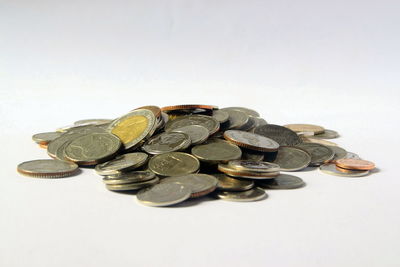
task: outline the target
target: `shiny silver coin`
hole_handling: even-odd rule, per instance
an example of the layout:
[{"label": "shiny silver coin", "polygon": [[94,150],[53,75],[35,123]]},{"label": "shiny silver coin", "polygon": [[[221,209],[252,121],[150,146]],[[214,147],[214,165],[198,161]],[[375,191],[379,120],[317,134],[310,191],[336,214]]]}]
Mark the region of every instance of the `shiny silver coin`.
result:
[{"label": "shiny silver coin", "polygon": [[159,178],[157,177],[153,178],[153,179],[141,182],[130,183],[118,184],[106,184],[106,188],[111,191],[126,191],[137,190],[155,185],[156,184],[159,182]]},{"label": "shiny silver coin", "polygon": [[305,186],[305,182],[300,178],[296,176],[285,174],[280,174],[280,175],[273,179],[265,180],[261,180],[257,181],[257,185],[267,189],[294,189],[299,188]]},{"label": "shiny silver coin", "polygon": [[39,178],[59,178],[73,175],[77,171],[78,167],[75,163],[69,162],[65,162],[57,160],[51,159],[43,159],[41,160],[34,160],[21,163],[17,167],[17,171],[22,174],[28,176]]},{"label": "shiny silver coin", "polygon": [[232,192],[222,191],[217,193],[217,196],[221,199],[229,201],[242,202],[248,202],[261,200],[266,198],[268,196],[267,195],[263,189],[257,187],[252,189],[244,191],[238,192]]},{"label": "shiny silver coin", "polygon": [[192,145],[195,145],[200,144],[207,140],[208,136],[209,138],[209,133],[208,129],[203,126],[197,125],[188,125],[190,126],[186,126],[172,130],[172,132],[178,132],[187,134],[190,138]]},{"label": "shiny silver coin", "polygon": [[39,133],[32,136],[33,141],[39,144],[47,144],[57,138],[61,136],[64,133],[58,132],[46,132],[42,133]]},{"label": "shiny silver coin", "polygon": [[152,180],[155,178],[155,174],[153,172],[149,171],[130,171],[132,172],[121,173],[117,175],[113,176],[107,176],[103,178],[103,182],[106,184],[114,184],[112,185],[120,184],[124,184],[139,183],[147,181]]},{"label": "shiny silver coin", "polygon": [[273,172],[273,173],[281,171],[280,170],[280,166],[276,164],[267,162],[252,161],[246,160],[233,160],[228,162],[228,166],[229,166],[234,169],[240,171],[248,172],[265,173]]},{"label": "shiny silver coin", "polygon": [[155,155],[166,153],[183,150],[189,147],[191,143],[191,140],[188,134],[179,132],[164,132],[157,135],[148,140],[142,147],[143,150],[150,154]]},{"label": "shiny silver coin", "polygon": [[202,115],[187,115],[185,116],[181,116],[167,122],[165,126],[165,131],[168,132],[181,127],[192,125],[199,125],[204,127],[208,129],[209,133],[210,136],[219,130],[220,124],[216,119],[210,116]]},{"label": "shiny silver coin", "polygon": [[145,153],[139,152],[135,152],[133,153],[129,153],[118,156],[114,159],[104,163],[96,165],[95,170],[97,174],[106,176],[109,175],[116,175],[123,171],[125,172],[139,167],[143,165],[147,162],[149,156]]},{"label": "shiny silver coin", "polygon": [[260,117],[260,115],[257,111],[244,107],[227,107],[222,110],[237,110],[242,112],[249,116],[256,117]]},{"label": "shiny silver coin", "polygon": [[300,148],[306,151],[311,155],[311,161],[309,165],[310,166],[319,166],[333,159],[334,155],[335,155],[333,151],[328,147],[320,144],[314,143],[303,143],[296,145]]},{"label": "shiny silver coin", "polygon": [[328,163],[320,166],[320,168],[319,168],[321,172],[331,175],[347,177],[360,177],[368,175],[371,172],[367,170],[351,170],[341,169],[337,167],[334,163]]},{"label": "shiny silver coin", "polygon": [[319,134],[315,134],[313,137],[313,138],[326,139],[333,139],[339,137],[339,135],[336,131],[325,129],[324,133]]},{"label": "shiny silver coin", "polygon": [[254,187],[254,181],[247,179],[242,179],[234,178],[224,174],[220,173],[212,175],[218,179],[217,189],[223,191],[244,191],[249,190]]},{"label": "shiny silver coin", "polygon": [[285,146],[283,146],[279,148],[277,155],[274,161],[272,162],[279,165],[281,169],[281,171],[298,171],[303,169],[307,167],[311,162],[311,156],[309,153],[302,149],[295,147]]},{"label": "shiny silver coin", "polygon": [[351,159],[361,159],[358,155],[352,152],[347,152],[346,157],[344,158]]},{"label": "shiny silver coin", "polygon": [[180,152],[171,152],[157,155],[151,158],[148,164],[149,169],[156,174],[162,176],[180,176],[193,173],[198,171],[200,166],[199,160],[194,156],[186,153]]},{"label": "shiny silver coin", "polygon": [[154,186],[150,188],[144,189],[138,192],[137,196],[137,200],[141,203],[148,206],[168,206],[176,204],[184,201],[190,197],[191,193],[191,189],[179,183],[161,183]]},{"label": "shiny silver coin", "polygon": [[285,127],[277,125],[271,124],[267,124],[265,125],[257,126],[254,131],[254,133],[264,136],[273,140],[277,142],[279,145],[284,146],[294,146],[302,142],[299,136],[293,131]]},{"label": "shiny silver coin", "polygon": [[215,190],[218,183],[218,180],[214,176],[205,174],[189,174],[189,175],[169,177],[162,179],[159,183],[178,183],[183,185],[191,190],[191,197],[193,198],[203,196]]},{"label": "shiny silver coin", "polygon": [[224,138],[229,141],[241,147],[262,152],[274,152],[278,150],[279,144],[275,141],[271,139],[254,133],[237,130],[229,130],[224,132]]},{"label": "shiny silver coin", "polygon": [[347,154],[347,151],[344,149],[340,147],[336,146],[326,146],[328,147],[333,151],[335,155],[334,156],[333,160],[336,160],[346,158]]},{"label": "shiny silver coin", "polygon": [[212,117],[216,119],[220,123],[224,123],[228,121],[229,119],[229,113],[225,111],[221,110],[214,110],[213,113]]},{"label": "shiny silver coin", "polygon": [[229,120],[225,123],[227,123],[227,129],[238,129],[242,127],[248,122],[249,118],[249,116],[245,113],[241,111],[233,109],[229,109],[225,108],[220,110],[227,112],[229,115]]}]

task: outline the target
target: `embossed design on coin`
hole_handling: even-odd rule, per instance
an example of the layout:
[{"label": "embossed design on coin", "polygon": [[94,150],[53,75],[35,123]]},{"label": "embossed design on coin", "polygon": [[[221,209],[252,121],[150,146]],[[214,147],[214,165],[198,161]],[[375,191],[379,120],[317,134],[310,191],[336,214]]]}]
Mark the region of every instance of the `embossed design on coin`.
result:
[{"label": "embossed design on coin", "polygon": [[277,142],[279,145],[284,146],[293,146],[298,144],[302,142],[300,138],[296,133],[291,130],[281,126],[272,124],[267,124],[265,125],[257,126],[254,131],[254,133],[264,136],[273,140]]},{"label": "embossed design on coin", "polygon": [[163,176],[177,176],[189,174],[196,172],[199,168],[200,164],[197,158],[192,155],[186,153],[180,152],[169,152],[171,153],[166,153],[154,156],[155,157],[151,158],[148,165],[150,170],[156,174]]},{"label": "embossed design on coin", "polygon": [[137,196],[137,200],[141,203],[145,205],[152,206],[168,206],[176,204],[182,202],[190,197],[191,193],[191,189],[181,184],[175,183],[162,183],[154,186],[150,188],[144,189],[138,192]]},{"label": "embossed design on coin", "polygon": [[129,153],[118,156],[114,159],[110,161],[100,164],[96,165],[95,170],[99,175],[114,175],[118,174],[122,171],[127,171],[141,166],[147,162],[148,156],[146,153],[138,152],[134,152],[136,153]]},{"label": "embossed design on coin", "polygon": [[320,144],[312,143],[303,143],[298,145],[298,147],[308,152],[311,156],[311,161],[309,165],[310,166],[320,166],[320,165],[329,161],[333,159],[334,155],[334,152],[328,147]]},{"label": "embossed design on coin", "polygon": [[241,147],[254,150],[265,152],[274,152],[278,150],[279,144],[275,141],[269,138],[256,134],[248,132],[236,130],[229,130],[224,132],[224,137],[225,139]]},{"label": "embossed design on coin", "polygon": [[202,161],[210,163],[214,163],[225,162],[236,159],[240,159],[242,153],[239,147],[235,145],[225,141],[217,139],[211,139],[203,144],[199,145],[193,147],[191,151],[193,155]]},{"label": "embossed design on coin", "polygon": [[245,202],[254,201],[265,199],[267,195],[263,189],[257,187],[246,191],[236,192],[225,192],[223,191],[218,193],[217,196],[221,199],[229,201],[241,202]]},{"label": "embossed design on coin", "polygon": [[196,145],[202,143],[207,140],[208,136],[209,138],[209,133],[208,129],[202,126],[198,125],[188,125],[190,126],[186,126],[172,130],[172,132],[177,132],[184,133],[188,135],[189,135],[192,145]]},{"label": "embossed design on coin", "polygon": [[22,174],[28,176],[39,178],[59,178],[73,175],[77,171],[78,167],[75,163],[69,162],[65,162],[57,160],[51,159],[43,159],[41,160],[34,160],[21,163],[17,167],[17,171]]},{"label": "embossed design on coin", "polygon": [[209,116],[201,115],[188,115],[186,116],[182,116],[177,118],[173,120],[168,121],[168,122],[165,127],[165,131],[169,132],[169,131],[186,126],[193,125],[199,125],[204,127],[208,129],[209,133],[210,136],[219,130],[220,124],[216,119]]},{"label": "embossed design on coin", "polygon": [[273,160],[274,163],[279,165],[281,169],[281,171],[297,171],[306,168],[311,162],[311,155],[306,152],[306,151],[296,147],[283,146],[279,148],[277,155],[274,161]]},{"label": "embossed design on coin", "polygon": [[178,183],[183,185],[186,187],[191,189],[191,198],[199,197],[203,196],[215,190],[218,183],[218,180],[213,176],[205,174],[189,174],[189,175],[169,177],[162,179],[160,183]]},{"label": "embossed design on coin", "polygon": [[305,185],[304,181],[300,178],[296,176],[285,174],[280,174],[280,175],[273,179],[265,180],[261,180],[257,181],[257,184],[262,187],[268,189],[294,189],[302,187]]},{"label": "embossed design on coin", "polygon": [[148,153],[153,155],[165,153],[182,150],[186,149],[192,143],[188,134],[177,132],[165,132],[151,138],[151,139],[147,141],[145,145],[142,146],[142,149]]}]

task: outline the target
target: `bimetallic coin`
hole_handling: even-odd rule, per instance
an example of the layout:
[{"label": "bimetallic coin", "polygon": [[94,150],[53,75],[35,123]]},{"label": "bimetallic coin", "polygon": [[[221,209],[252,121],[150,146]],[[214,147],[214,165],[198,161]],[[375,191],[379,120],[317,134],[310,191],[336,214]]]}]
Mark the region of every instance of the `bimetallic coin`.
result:
[{"label": "bimetallic coin", "polygon": [[148,140],[142,147],[143,150],[150,154],[156,155],[171,152],[183,150],[189,147],[191,143],[190,137],[186,133],[174,132],[164,132],[157,135]]},{"label": "bimetallic coin", "polygon": [[178,183],[183,185],[191,190],[191,198],[199,197],[203,196],[215,190],[217,186],[218,182],[217,178],[211,175],[203,174],[189,174],[189,175],[169,177],[162,179],[160,183]]},{"label": "bimetallic coin", "polygon": [[238,129],[242,127],[248,122],[249,118],[249,116],[245,113],[241,111],[233,109],[227,109],[225,108],[220,110],[227,112],[229,115],[228,124],[227,129]]},{"label": "bimetallic coin", "polygon": [[312,143],[303,143],[298,145],[298,147],[304,150],[311,155],[311,161],[309,165],[310,166],[319,166],[333,159],[334,155],[334,152],[328,147],[320,144]]},{"label": "bimetallic coin", "polygon": [[228,108],[224,108],[224,110],[230,109],[233,110],[237,110],[245,113],[246,115],[254,117],[260,117],[260,114],[256,111],[248,108],[242,107],[226,107]]},{"label": "bimetallic coin", "polygon": [[281,171],[298,171],[303,169],[307,167],[311,162],[311,155],[306,152],[305,150],[295,147],[285,146],[281,146],[278,151],[277,155],[273,163],[278,164],[280,167]]},{"label": "bimetallic coin", "polygon": [[188,125],[190,126],[186,126],[172,130],[172,132],[178,132],[187,134],[190,138],[192,145],[195,145],[200,144],[207,140],[208,136],[209,138],[209,133],[208,129],[203,126],[197,125]]},{"label": "bimetallic coin", "polygon": [[41,145],[45,145],[57,138],[61,136],[64,133],[58,132],[46,132],[42,133],[39,133],[32,136],[33,141]]},{"label": "bimetallic coin", "polygon": [[305,185],[305,182],[300,178],[296,176],[285,174],[280,174],[280,175],[273,179],[265,180],[261,180],[257,181],[257,185],[267,189],[294,189],[302,187]]},{"label": "bimetallic coin", "polygon": [[156,118],[153,112],[147,109],[138,109],[131,112],[113,121],[110,125],[108,129],[109,132],[117,136],[121,140],[126,150],[134,147],[138,144],[144,139],[152,135],[156,128]]},{"label": "bimetallic coin", "polygon": [[248,172],[266,173],[271,172],[278,172],[281,170],[280,169],[279,165],[273,163],[265,162],[261,162],[245,160],[233,160],[228,162],[229,166],[236,170]]},{"label": "bimetallic coin", "polygon": [[216,119],[221,124],[227,122],[229,119],[229,113],[225,111],[221,110],[214,110],[213,113],[212,117]]},{"label": "bimetallic coin", "polygon": [[103,178],[103,182],[106,184],[115,185],[120,184],[124,184],[139,183],[147,181],[152,180],[156,178],[154,173],[150,171],[130,171],[132,172],[122,173],[116,176],[108,176]]},{"label": "bimetallic coin", "polygon": [[242,202],[249,202],[264,199],[268,196],[267,195],[263,189],[257,187],[249,190],[238,192],[223,192],[225,191],[218,192],[217,196],[221,199],[229,201]]},{"label": "bimetallic coin", "polygon": [[17,167],[17,171],[22,174],[28,176],[38,178],[59,178],[73,175],[78,169],[78,165],[74,163],[70,162],[65,162],[57,160],[51,159],[43,159],[41,160],[34,160],[21,163]]},{"label": "bimetallic coin", "polygon": [[323,132],[326,130],[322,127],[317,125],[307,124],[288,124],[283,126],[295,132],[312,132],[315,134],[313,135],[325,133]]},{"label": "bimetallic coin", "polygon": [[241,147],[258,151],[265,152],[274,152],[278,150],[279,144],[273,140],[269,138],[253,133],[236,130],[229,130],[224,132],[224,137],[225,139]]},{"label": "bimetallic coin", "polygon": [[223,191],[245,191],[250,189],[254,187],[254,181],[247,179],[241,179],[230,177],[224,174],[220,173],[216,174],[212,175],[217,178],[218,182],[217,189]]},{"label": "bimetallic coin", "polygon": [[181,184],[177,183],[162,183],[154,186],[150,188],[144,189],[138,192],[137,196],[137,200],[141,203],[148,206],[168,206],[176,204],[182,202],[190,197],[191,193],[191,189]]},{"label": "bimetallic coin", "polygon": [[168,121],[166,125],[165,126],[165,131],[168,132],[181,127],[192,125],[199,125],[204,127],[208,129],[209,133],[210,136],[219,130],[220,124],[215,118],[209,116],[201,115],[185,115],[187,116],[182,116],[177,118],[173,120]]},{"label": "bimetallic coin", "polygon": [[126,191],[137,190],[155,185],[156,184],[159,182],[159,178],[157,177],[156,177],[153,179],[141,182],[130,183],[118,184],[106,184],[106,188],[111,191]]},{"label": "bimetallic coin", "polygon": [[100,164],[96,165],[95,170],[99,175],[114,175],[118,174],[123,171],[125,172],[139,167],[146,163],[148,159],[148,155],[146,153],[138,152],[129,153],[118,156],[114,159],[110,161]]},{"label": "bimetallic coin", "polygon": [[217,139],[211,139],[203,144],[192,147],[191,153],[200,160],[204,162],[213,163],[226,162],[230,160],[239,159],[241,158],[242,153],[239,147],[235,145],[225,141]]},{"label": "bimetallic coin", "polygon": [[148,166],[150,170],[156,174],[163,176],[180,176],[193,173],[199,170],[200,164],[197,158],[192,155],[186,153],[180,152],[172,152],[168,153],[157,155],[150,159]]},{"label": "bimetallic coin", "polygon": [[270,124],[265,124],[267,125],[262,125],[255,128],[254,133],[264,136],[273,140],[277,142],[279,145],[284,146],[293,146],[298,144],[302,142],[300,138],[296,133],[289,129],[278,125]]},{"label": "bimetallic coin", "polygon": [[369,171],[367,170],[350,170],[342,171],[339,169],[337,167],[334,163],[328,163],[320,166],[320,171],[327,174],[331,175],[347,177],[358,177],[365,176],[369,174]]},{"label": "bimetallic coin", "polygon": [[334,161],[339,159],[346,158],[347,154],[347,151],[340,147],[336,146],[328,146],[334,153],[335,154],[333,159]]},{"label": "bimetallic coin", "polygon": [[324,133],[314,135],[313,137],[315,138],[322,139],[333,139],[339,137],[339,134],[335,131],[326,129],[325,128]]},{"label": "bimetallic coin", "polygon": [[337,166],[344,169],[357,170],[371,170],[375,168],[375,164],[373,162],[365,160],[357,159],[343,159],[345,158],[337,160],[336,161],[336,166]]}]

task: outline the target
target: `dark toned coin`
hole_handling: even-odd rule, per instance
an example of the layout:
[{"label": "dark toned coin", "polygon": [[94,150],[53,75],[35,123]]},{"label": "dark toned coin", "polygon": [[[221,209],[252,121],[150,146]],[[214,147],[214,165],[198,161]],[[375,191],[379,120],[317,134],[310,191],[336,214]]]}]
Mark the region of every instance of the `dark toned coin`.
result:
[{"label": "dark toned coin", "polygon": [[266,125],[262,125],[255,128],[254,133],[264,136],[273,140],[277,142],[279,145],[284,146],[294,146],[302,142],[299,136],[293,131],[289,129],[282,126],[272,124],[268,124]]}]

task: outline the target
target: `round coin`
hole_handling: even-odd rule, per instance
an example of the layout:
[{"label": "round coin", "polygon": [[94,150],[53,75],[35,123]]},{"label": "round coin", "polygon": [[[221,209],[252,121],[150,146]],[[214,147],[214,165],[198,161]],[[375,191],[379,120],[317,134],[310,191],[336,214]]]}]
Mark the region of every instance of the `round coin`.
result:
[{"label": "round coin", "polygon": [[218,179],[217,190],[228,191],[245,191],[250,189],[254,187],[254,181],[250,180],[233,178],[221,173],[217,173],[219,174],[214,174],[212,175]]},{"label": "round coin", "polygon": [[227,129],[238,129],[242,127],[248,122],[249,118],[249,116],[245,113],[241,111],[233,109],[225,108],[220,110],[227,112],[229,115]]},{"label": "round coin", "polygon": [[192,155],[186,153],[180,152],[170,152],[158,155],[157,155],[150,159],[148,166],[150,170],[156,174],[163,176],[180,176],[193,173],[199,170],[200,164],[198,159]]},{"label": "round coin", "polygon": [[262,187],[268,189],[294,189],[302,187],[305,185],[304,181],[300,178],[296,176],[285,174],[280,174],[280,175],[273,179],[257,181],[257,184]]},{"label": "round coin", "polygon": [[157,177],[153,178],[153,179],[141,182],[130,183],[118,184],[106,184],[106,188],[109,190],[114,191],[127,191],[136,190],[144,188],[149,187],[158,183],[159,182],[159,178]]},{"label": "round coin", "polygon": [[295,132],[311,132],[315,134],[313,135],[325,133],[323,132],[326,130],[322,127],[317,125],[307,124],[288,124],[283,126]]},{"label": "round coin", "polygon": [[239,171],[250,172],[264,173],[273,172],[278,172],[281,170],[280,169],[279,165],[273,163],[265,162],[254,161],[244,160],[233,160],[228,162],[228,165],[234,169]]},{"label": "round coin", "polygon": [[375,164],[372,162],[366,160],[356,159],[343,159],[345,158],[336,160],[336,165],[341,168],[353,170],[371,170],[375,168]]},{"label": "round coin", "polygon": [[302,136],[301,139],[302,139],[304,143],[315,143],[331,147],[332,146],[339,146],[335,143],[327,140],[321,139],[310,137]]},{"label": "round coin", "polygon": [[219,130],[220,124],[215,118],[209,116],[203,115],[185,115],[187,116],[182,116],[172,120],[168,121],[166,125],[165,126],[165,131],[169,132],[169,131],[186,126],[193,125],[199,125],[204,127],[208,129],[209,133],[210,136]]},{"label": "round coin", "polygon": [[230,160],[239,159],[241,158],[242,153],[239,147],[235,145],[225,141],[217,139],[211,139],[203,144],[192,147],[191,153],[200,160],[205,162],[212,163],[226,162]]},{"label": "round coin", "polygon": [[269,138],[256,134],[248,132],[236,130],[229,130],[224,132],[224,137],[225,139],[241,147],[253,150],[264,152],[274,152],[278,150],[279,144],[275,141]]},{"label": "round coin", "polygon": [[302,142],[300,138],[296,133],[289,129],[278,125],[271,124],[267,124],[265,125],[257,126],[254,131],[254,133],[264,136],[273,140],[277,142],[279,145],[284,146],[293,146],[298,144]]},{"label": "round coin", "polygon": [[172,132],[178,132],[187,134],[190,138],[192,145],[196,145],[202,143],[207,140],[208,136],[209,138],[209,133],[208,129],[203,126],[197,125],[188,125],[190,126],[186,126],[172,130]]},{"label": "round coin", "polygon": [[148,140],[142,147],[143,150],[150,154],[156,155],[176,151],[183,150],[187,148],[191,144],[191,140],[189,136],[185,133],[177,132],[164,132],[157,135]]},{"label": "round coin", "polygon": [[227,122],[229,119],[229,113],[225,111],[221,110],[214,110],[213,113],[212,117],[216,119],[221,124]]},{"label": "round coin", "polygon": [[248,108],[242,107],[226,107],[228,108],[224,108],[224,110],[230,109],[233,110],[237,110],[245,113],[246,115],[254,117],[260,117],[260,114],[256,111]]},{"label": "round coin", "polygon": [[347,152],[347,154],[345,158],[352,159],[362,159],[359,157],[360,156],[352,152]]},{"label": "round coin", "polygon": [[115,176],[108,176],[103,178],[103,182],[106,184],[114,185],[118,184],[122,184],[139,183],[147,181],[152,180],[155,178],[155,174],[153,172],[149,171],[130,171],[132,172],[122,173],[114,177]]},{"label": "round coin", "polygon": [[58,132],[45,132],[43,133],[39,133],[32,136],[33,141],[39,144],[44,145],[45,145],[57,138],[61,136],[64,133]]},{"label": "round coin", "polygon": [[264,159],[264,153],[251,150],[249,150],[242,148],[242,155],[241,159],[244,160],[261,161],[265,160]]},{"label": "round coin", "polygon": [[339,137],[339,136],[338,132],[331,130],[325,129],[323,133],[314,135],[313,137],[315,138],[324,139],[333,139]]},{"label": "round coin", "polygon": [[44,159],[40,160],[34,160],[21,163],[17,167],[17,171],[22,174],[28,176],[39,178],[59,178],[73,175],[78,169],[78,165],[74,163],[70,162],[66,162],[52,159]]},{"label": "round coin", "polygon": [[267,196],[266,192],[262,189],[257,187],[249,190],[238,192],[226,192],[224,191],[218,192],[217,196],[221,199],[229,201],[242,202],[248,202],[260,200],[266,198]]},{"label": "round coin", "polygon": [[296,171],[301,170],[307,167],[311,162],[311,155],[304,150],[296,147],[284,146],[283,146],[279,148],[277,155],[273,163],[278,164],[280,167],[281,171]]},{"label": "round coin", "polygon": [[331,175],[349,177],[358,177],[365,176],[369,174],[369,171],[367,170],[350,170],[342,171],[338,169],[334,163],[328,163],[320,166],[320,171],[327,174]]},{"label": "round coin", "polygon": [[190,197],[191,193],[191,189],[181,184],[177,183],[161,183],[154,186],[150,188],[144,189],[138,192],[137,196],[137,200],[141,203],[148,206],[168,206],[176,204],[182,202]]},{"label": "round coin", "polygon": [[347,154],[347,151],[340,147],[336,146],[328,146],[334,153],[335,154],[333,159],[334,161],[339,159],[346,158]]},{"label": "round coin", "polygon": [[135,110],[142,109],[146,109],[152,111],[156,118],[162,117],[161,116],[161,110],[158,106],[154,106],[150,105],[148,106],[143,106],[135,109]]},{"label": "round coin", "polygon": [[126,172],[126,171],[137,168],[141,166],[146,163],[148,159],[148,154],[140,152],[136,152],[134,153],[129,153],[118,156],[114,159],[110,161],[100,164],[96,165],[95,170],[99,175],[114,175],[118,174],[122,171]]},{"label": "round coin", "polygon": [[169,177],[162,179],[160,183],[178,183],[183,185],[191,190],[191,198],[199,197],[203,196],[215,190],[217,186],[218,182],[217,178],[211,175],[203,174],[189,174],[189,175]]},{"label": "round coin", "polygon": [[311,161],[309,165],[312,166],[320,166],[320,165],[333,159],[334,155],[334,152],[328,147],[320,144],[314,143],[301,143],[303,144],[298,144],[298,147],[304,150],[311,155]]}]

